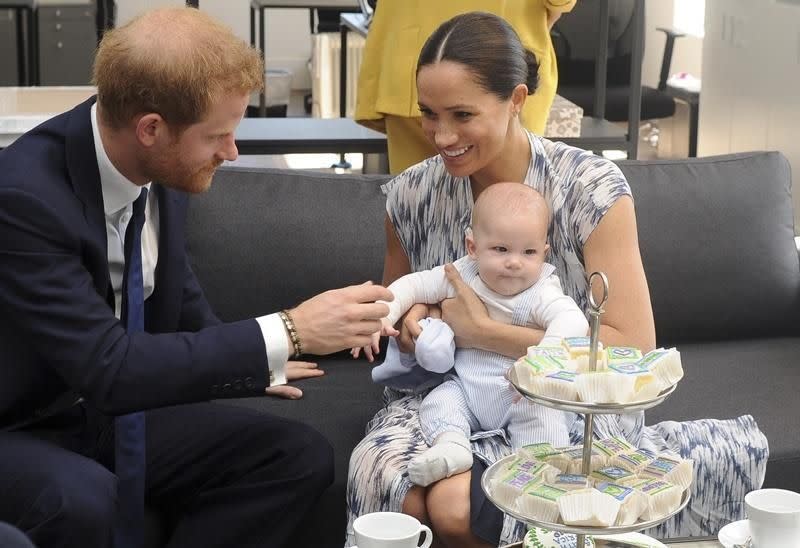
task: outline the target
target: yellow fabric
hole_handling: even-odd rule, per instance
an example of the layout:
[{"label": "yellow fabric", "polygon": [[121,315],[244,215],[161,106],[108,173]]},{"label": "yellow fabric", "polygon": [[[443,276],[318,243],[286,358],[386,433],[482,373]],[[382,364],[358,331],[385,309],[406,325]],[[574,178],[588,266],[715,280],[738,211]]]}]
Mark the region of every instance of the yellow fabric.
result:
[{"label": "yellow fabric", "polygon": [[389,169],[391,174],[396,175],[422,160],[437,154],[436,150],[423,133],[421,125],[421,118],[408,118],[387,114],[384,118],[388,149]]},{"label": "yellow fabric", "polygon": [[[364,54],[359,76],[355,117],[357,121],[371,128],[386,131],[384,116],[391,115],[408,118],[419,118],[415,78],[417,58],[425,41],[441,23],[458,14],[470,11],[485,11],[497,14],[509,22],[519,35],[524,46],[535,54],[539,63],[539,86],[534,95],[528,97],[522,113],[522,124],[534,133],[542,134],[557,86],[557,71],[555,55],[549,35],[546,11],[561,12],[572,10],[576,0],[379,0],[367,37]],[[390,167],[393,173],[399,172],[392,163]],[[392,149],[392,135],[386,137]],[[419,147],[411,146],[408,153]],[[423,160],[424,156],[409,164]]]}]

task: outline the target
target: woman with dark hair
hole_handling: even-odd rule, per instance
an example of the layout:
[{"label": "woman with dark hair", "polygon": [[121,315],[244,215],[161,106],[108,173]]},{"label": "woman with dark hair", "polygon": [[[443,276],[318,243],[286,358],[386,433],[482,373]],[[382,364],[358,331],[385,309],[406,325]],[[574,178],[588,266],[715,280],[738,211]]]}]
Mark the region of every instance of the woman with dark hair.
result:
[{"label": "woman with dark hair", "polygon": [[[646,351],[655,347],[655,330],[647,283],[639,250],[634,205],[629,185],[616,165],[592,153],[536,136],[524,129],[518,117],[529,94],[535,92],[536,61],[507,22],[492,14],[476,12],[456,16],[437,29],[423,46],[417,68],[417,86],[424,133],[439,154],[404,171],[383,187],[387,196],[385,285],[410,272],[428,269],[464,255],[464,231],[468,227],[474,200],[487,187],[503,180],[529,185],[544,196],[552,213],[549,230],[550,258],[566,293],[586,311],[589,291],[587,273],[602,271],[607,275],[612,293],[601,318],[600,337],[605,345],[634,346]],[[429,524],[443,546],[493,546],[521,539],[525,526],[504,515],[485,499],[478,482],[487,465],[508,454],[511,448],[499,432],[478,432],[472,436],[473,470],[448,477],[424,488],[410,482],[406,473],[408,462],[428,448],[419,428],[418,410],[424,393],[400,393],[387,388],[384,406],[368,424],[366,436],[351,455],[348,488],[348,546],[352,543],[352,522],[357,516],[374,511],[403,511]],[[766,440],[750,415],[729,421],[668,422],[645,428],[642,414],[595,417],[595,437],[621,436],[636,446],[658,452],[668,451],[695,460],[693,497],[688,509],[655,532],[661,536],[710,534],[729,521],[742,518],[743,496],[763,482],[768,451]],[[442,316],[456,334],[457,346],[483,349],[515,359],[541,340],[543,331],[500,323],[489,317],[483,304],[452,269],[448,277],[458,296],[442,303]],[[426,305],[415,305],[401,322],[400,349],[412,352],[420,319],[436,313]],[[571,444],[582,444],[583,423],[580,417],[570,427]]]},{"label": "woman with dark hair", "polygon": [[536,133],[543,133],[556,91],[558,79],[555,52],[549,34],[551,28],[561,15],[573,9],[577,0],[416,0],[390,1],[377,2],[369,28],[358,81],[357,102],[354,117],[359,123],[386,133],[387,137],[390,173],[396,174],[416,163],[437,153],[421,129],[414,75],[415,66],[422,46],[427,38],[441,23],[458,14],[475,10],[485,10],[504,18],[515,29],[524,45],[536,54],[539,61],[539,85],[537,94],[527,101],[520,115],[523,126]]}]

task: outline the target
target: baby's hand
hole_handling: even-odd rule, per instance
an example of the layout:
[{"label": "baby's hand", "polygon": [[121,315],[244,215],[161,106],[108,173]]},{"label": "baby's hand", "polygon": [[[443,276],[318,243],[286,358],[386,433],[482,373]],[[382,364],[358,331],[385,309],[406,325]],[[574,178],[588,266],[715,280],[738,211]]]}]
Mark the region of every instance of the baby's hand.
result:
[{"label": "baby's hand", "polygon": [[387,336],[397,337],[400,333],[389,321],[387,318],[382,318],[381,321],[382,325],[380,335]]},{"label": "baby's hand", "polygon": [[[372,340],[370,345],[364,346],[363,349],[364,354],[367,358],[368,362],[372,363],[374,361],[374,357],[379,353],[379,343],[381,335],[390,336],[395,336],[400,333],[389,323],[388,319],[384,318],[383,317],[381,330],[372,334]],[[358,358],[363,347],[355,347],[351,349],[351,354],[354,358]]]}]

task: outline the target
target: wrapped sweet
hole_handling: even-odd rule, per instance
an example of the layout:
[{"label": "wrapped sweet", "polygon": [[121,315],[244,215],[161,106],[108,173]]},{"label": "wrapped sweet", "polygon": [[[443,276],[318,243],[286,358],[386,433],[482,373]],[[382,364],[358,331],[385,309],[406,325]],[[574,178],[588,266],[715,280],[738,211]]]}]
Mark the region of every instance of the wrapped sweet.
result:
[{"label": "wrapped sweet", "polygon": [[561,452],[561,450],[553,447],[552,444],[545,442],[530,444],[524,446],[517,451],[518,456],[527,456],[527,457],[542,461],[546,461],[546,458]]},{"label": "wrapped sweet", "polygon": [[536,394],[551,398],[569,401],[577,401],[578,394],[575,382],[577,374],[573,372],[564,370],[545,374],[532,377],[530,391]]},{"label": "wrapped sweet", "polygon": [[562,522],[568,525],[607,527],[615,523],[621,505],[619,501],[613,497],[594,489],[581,489],[568,492],[558,499],[558,506]]},{"label": "wrapped sweet", "polygon": [[560,361],[548,356],[526,356],[516,361],[513,367],[517,378],[519,385],[527,390],[532,390],[533,380],[537,376],[557,371],[563,370],[564,366]]},{"label": "wrapped sweet", "polygon": [[637,449],[637,450],[621,453],[614,456],[609,463],[612,466],[617,466],[631,471],[638,475],[641,471],[651,463],[656,458],[654,454],[648,451],[641,449]]},{"label": "wrapped sweet", "polygon": [[560,473],[559,469],[543,461],[523,456],[518,456],[506,467],[506,472],[522,471],[534,475],[540,476],[544,482],[550,482]]},{"label": "wrapped sweet", "polygon": [[527,350],[527,357],[546,356],[556,360],[565,364],[570,360],[569,354],[562,344],[560,344],[560,338],[558,344],[550,345],[544,345],[544,341],[539,345],[529,346]]},{"label": "wrapped sweet", "polygon": [[585,372],[577,376],[575,383],[580,401],[594,403],[623,403],[633,394],[633,382],[626,382],[621,380],[621,376],[610,370],[593,372]]},{"label": "wrapped sweet", "polygon": [[[575,363],[576,371],[580,373],[591,371],[591,364],[589,364],[590,346],[590,337],[568,337],[563,339],[562,343],[568,354],[571,360]],[[603,350],[602,342],[598,342],[598,348],[597,361],[595,371],[601,371],[606,369],[606,354]]]},{"label": "wrapped sweet", "polygon": [[662,390],[675,384],[682,379],[684,374],[681,361],[680,354],[675,348],[665,349],[661,348],[648,352],[638,363],[648,369],[658,378],[662,385]]},{"label": "wrapped sweet", "polygon": [[519,449],[517,453],[519,456],[544,462],[554,467],[560,471],[564,469],[568,461],[564,456],[562,450],[554,448],[550,443],[537,443],[526,445]]},{"label": "wrapped sweet", "polygon": [[629,443],[625,439],[618,437],[611,437],[598,440],[593,443],[593,447],[604,457],[604,464],[610,466],[613,458],[614,457],[619,454],[635,450],[636,448]]},{"label": "wrapped sweet", "polygon": [[[568,546],[574,546],[576,541],[573,534],[557,531],[553,531],[536,527],[532,527],[525,536],[522,544],[522,548],[544,548]],[[586,534],[583,548],[595,548],[594,538]]]},{"label": "wrapped sweet", "polygon": [[640,349],[632,347],[609,346],[606,350],[606,359],[608,367],[615,365],[638,362],[643,356]]},{"label": "wrapped sweet", "polygon": [[552,486],[568,491],[579,489],[586,489],[592,486],[591,485],[588,476],[581,474],[558,474],[552,482]]},{"label": "wrapped sweet", "polygon": [[558,521],[559,517],[559,506],[558,501],[568,492],[547,484],[540,484],[526,491],[516,499],[516,509],[527,516],[535,517],[539,520],[554,523]]},{"label": "wrapped sweet", "polygon": [[660,479],[676,485],[682,489],[686,489],[691,485],[693,477],[693,460],[686,460],[665,455],[661,455],[649,463],[640,473],[641,477],[647,479]]},{"label": "wrapped sweet", "polygon": [[500,477],[492,480],[491,484],[492,488],[492,492],[502,504],[508,507],[512,507],[519,496],[527,490],[538,485],[544,481],[541,476],[522,470],[509,470]]},{"label": "wrapped sweet", "polygon": [[647,501],[644,495],[639,491],[633,488],[612,483],[600,483],[595,488],[599,491],[615,498],[620,504],[620,508],[614,525],[621,526],[626,526],[635,523],[646,508]]},{"label": "wrapped sweet", "polygon": [[592,471],[589,478],[595,485],[602,483],[611,483],[628,486],[638,482],[639,478],[632,472],[623,468],[610,466],[612,467],[605,467]]},{"label": "wrapped sweet", "polygon": [[624,390],[623,403],[642,401],[655,398],[665,387],[658,377],[646,367],[638,363],[617,363],[609,366],[609,370],[619,374],[619,378],[621,385],[621,390]]},{"label": "wrapped sweet", "polygon": [[[563,448],[562,455],[564,464],[559,467],[563,472],[573,474],[579,474],[583,472],[582,468],[583,456],[583,446],[575,446],[571,447]],[[604,466],[604,458],[593,446],[590,455],[590,471],[598,470]]]},{"label": "wrapped sweet", "polygon": [[641,516],[642,520],[648,521],[660,519],[673,512],[679,507],[683,490],[678,486],[662,480],[645,480],[632,486],[646,496],[647,505]]}]

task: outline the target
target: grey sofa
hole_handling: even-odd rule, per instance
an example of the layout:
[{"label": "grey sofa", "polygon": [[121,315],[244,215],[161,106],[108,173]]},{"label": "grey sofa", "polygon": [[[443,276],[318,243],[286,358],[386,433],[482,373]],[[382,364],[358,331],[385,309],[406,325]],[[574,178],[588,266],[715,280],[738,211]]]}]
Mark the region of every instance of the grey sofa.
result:
[{"label": "grey sofa", "polygon": [[[751,413],[769,440],[771,452],[765,485],[800,490],[800,331],[800,263],[795,245],[789,165],[779,153],[742,154],[684,161],[624,162],[619,164],[633,188],[642,253],[653,302],[659,345],[676,345],[681,352],[686,375],[675,394],[648,414],[648,423],[709,417],[724,419]],[[224,168],[218,171],[211,191],[192,200],[187,226],[188,246],[194,268],[212,305],[224,320],[242,319],[290,306],[323,290],[382,278],[384,199],[379,186],[387,177],[338,175],[293,171]],[[297,538],[297,546],[340,547],[344,538],[347,464],[351,450],[363,435],[366,422],[381,405],[381,389],[371,383],[368,364],[341,354],[320,360],[326,376],[299,383],[306,395],[301,401],[254,398],[219,403],[251,406],[309,423],[326,436],[336,449],[336,480],[324,495]]]}]

